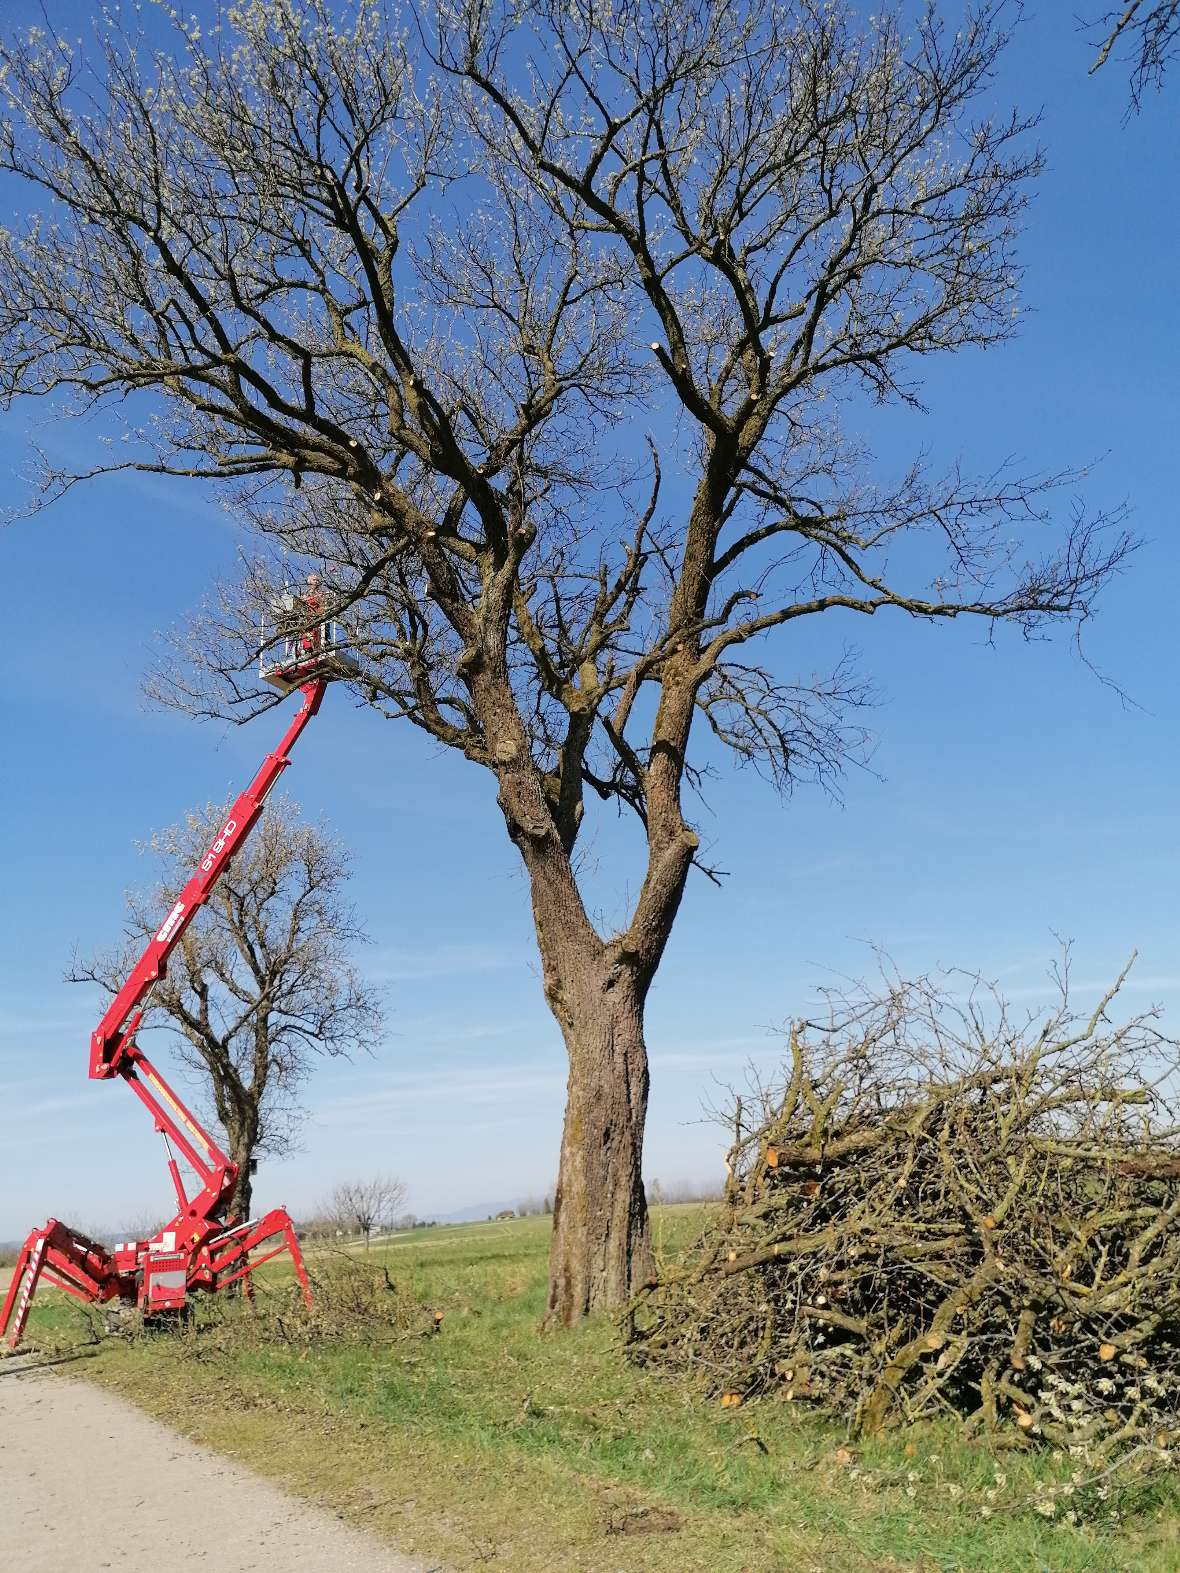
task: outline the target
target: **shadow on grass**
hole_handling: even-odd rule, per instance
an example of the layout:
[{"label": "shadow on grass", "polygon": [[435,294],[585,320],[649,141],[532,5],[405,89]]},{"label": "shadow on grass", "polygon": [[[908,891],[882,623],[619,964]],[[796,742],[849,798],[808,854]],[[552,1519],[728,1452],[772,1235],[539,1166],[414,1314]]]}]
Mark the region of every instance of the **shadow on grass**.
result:
[{"label": "shadow on grass", "polygon": [[89,1360],[95,1358],[97,1349],[79,1349],[43,1358],[36,1358],[31,1354],[15,1353],[0,1361],[0,1377],[18,1377],[33,1371],[70,1363],[81,1360]]}]

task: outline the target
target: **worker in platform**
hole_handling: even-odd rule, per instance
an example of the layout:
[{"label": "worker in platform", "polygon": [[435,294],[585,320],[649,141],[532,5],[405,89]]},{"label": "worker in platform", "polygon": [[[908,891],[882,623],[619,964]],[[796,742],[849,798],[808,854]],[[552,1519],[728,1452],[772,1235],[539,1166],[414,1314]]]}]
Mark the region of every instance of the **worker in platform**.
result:
[{"label": "worker in platform", "polygon": [[326,608],[326,600],[322,588],[320,575],[313,571],[307,575],[306,586],[302,599],[307,616],[307,627],[302,640],[302,648],[305,653],[320,649],[324,642],[324,623]]}]

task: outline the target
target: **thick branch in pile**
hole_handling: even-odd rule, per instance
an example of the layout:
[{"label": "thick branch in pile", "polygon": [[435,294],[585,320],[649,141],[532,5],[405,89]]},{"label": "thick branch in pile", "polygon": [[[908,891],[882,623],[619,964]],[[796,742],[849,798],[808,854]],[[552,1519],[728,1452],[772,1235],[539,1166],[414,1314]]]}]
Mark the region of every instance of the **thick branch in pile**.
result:
[{"label": "thick branch in pile", "polygon": [[754,1119],[738,1099],[724,1208],[683,1263],[635,1305],[634,1358],[696,1373],[716,1390],[808,1400],[848,1418],[861,1433],[949,1412],[990,1428],[1003,1424],[1057,1444],[1107,1446],[1176,1429],[1180,1372],[1180,1131],[1174,1113],[1176,1046],[1159,1033],[1152,1012],[1115,1027],[1107,1014],[1123,978],[1087,1020],[1068,1007],[1067,965],[1060,971],[1061,1001],[1048,1018],[1014,1025],[995,991],[951,992],[959,985],[894,984],[884,996],[845,1002],[827,1025],[793,1030],[786,1086],[760,1092]]}]

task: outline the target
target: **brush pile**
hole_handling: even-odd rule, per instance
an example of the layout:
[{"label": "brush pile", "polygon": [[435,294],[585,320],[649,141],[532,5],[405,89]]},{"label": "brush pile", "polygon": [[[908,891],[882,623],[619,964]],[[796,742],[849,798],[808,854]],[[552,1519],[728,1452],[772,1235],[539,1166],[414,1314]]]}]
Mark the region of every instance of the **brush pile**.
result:
[{"label": "brush pile", "polygon": [[193,1358],[208,1359],[234,1352],[270,1346],[318,1346],[327,1343],[351,1343],[372,1346],[431,1336],[440,1332],[443,1317],[393,1281],[387,1269],[340,1253],[319,1258],[310,1272],[313,1293],[312,1306],[306,1307],[295,1283],[256,1281],[254,1300],[210,1298],[196,1301],[192,1316],[176,1328],[184,1351]]},{"label": "brush pile", "polygon": [[899,982],[834,1006],[826,1023],[793,1029],[786,1082],[735,1101],[725,1203],[685,1261],[643,1292],[631,1310],[633,1359],[693,1373],[728,1404],[768,1393],[822,1407],[864,1433],[949,1412],[977,1425],[1087,1450],[1170,1440],[1180,1429],[1180,1130],[1172,1103],[1179,1091],[1176,1045],[1162,1036],[1152,1011],[1115,1026],[1109,1015],[1126,973],[1089,1018],[1077,1018],[1068,1004],[1068,956],[1057,976],[1061,1002],[1045,1017],[1013,1022],[1003,999],[974,980]]}]

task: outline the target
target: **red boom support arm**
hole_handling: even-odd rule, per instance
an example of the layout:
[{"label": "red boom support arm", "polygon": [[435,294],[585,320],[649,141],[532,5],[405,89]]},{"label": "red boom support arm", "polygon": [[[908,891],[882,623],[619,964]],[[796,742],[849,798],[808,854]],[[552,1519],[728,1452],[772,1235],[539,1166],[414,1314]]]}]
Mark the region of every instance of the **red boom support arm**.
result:
[{"label": "red boom support arm", "polygon": [[106,1078],[118,1073],[123,1053],[140,1022],[150,990],[166,968],[168,958],[197,911],[203,906],[223,869],[260,817],[267,796],[290,761],[289,752],[311,717],[318,711],[326,685],[324,681],[313,681],[300,688],[305,700],[275,752],[269,754],[252,782],[238,798],[210,848],[100,1022],[91,1039],[90,1078]]},{"label": "red boom support arm", "polygon": [[322,679],[302,685],[303,702],[277,748],[268,755],[249,786],[240,794],[210,847],[92,1035],[89,1076],[95,1080],[121,1075],[153,1116],[157,1129],[180,1151],[201,1182],[201,1193],[190,1202],[185,1193],[175,1161],[170,1155],[169,1167],[180,1208],[172,1227],[196,1244],[202,1226],[219,1215],[234,1189],[238,1170],[137,1047],[135,1036],[156,983],[166,970],[168,959],[198,911],[206,903],[218,879],[263,812],[267,797],[290,762],[289,753],[310,719],[317,713],[327,684]]}]

